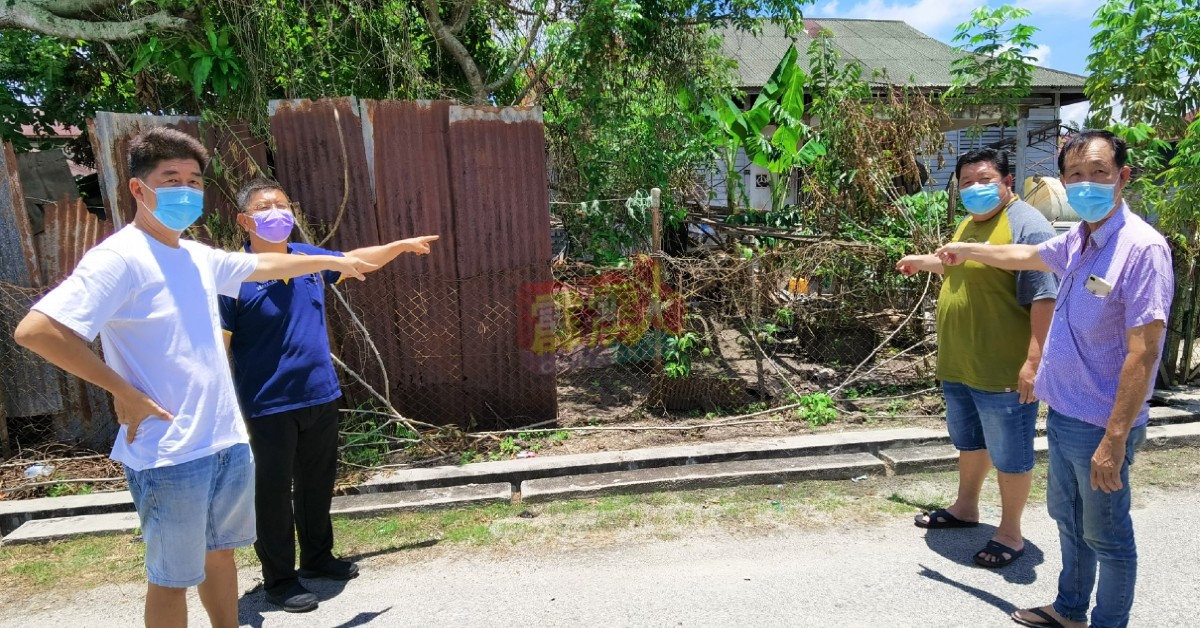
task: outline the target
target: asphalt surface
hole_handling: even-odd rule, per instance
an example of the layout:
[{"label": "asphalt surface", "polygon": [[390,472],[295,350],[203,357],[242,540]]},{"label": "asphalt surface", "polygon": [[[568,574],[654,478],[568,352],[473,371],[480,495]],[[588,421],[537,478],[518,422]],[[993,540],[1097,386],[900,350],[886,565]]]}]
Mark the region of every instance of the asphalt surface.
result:
[{"label": "asphalt surface", "polygon": [[[645,540],[594,550],[536,548],[536,555],[521,555],[520,546],[476,549],[461,546],[423,563],[383,556],[361,558],[362,576],[348,583],[309,582],[321,599],[320,609],[308,614],[288,614],[266,604],[260,591],[246,594],[240,603],[242,625],[269,627],[437,626],[1015,626],[1007,617],[1014,608],[1046,604],[1053,598],[1059,565],[1057,530],[1042,504],[1032,504],[1026,514],[1027,556],[1000,572],[974,567],[969,557],[990,538],[992,527],[927,532],[912,526],[910,517],[898,516],[884,525],[813,532],[787,527],[772,533],[714,534],[684,540],[656,541],[648,531]],[[1140,570],[1132,626],[1200,626],[1200,535],[1196,534],[1200,503],[1195,492],[1139,493],[1135,487],[1135,522],[1140,554]],[[0,617],[0,626],[40,627],[137,626],[141,621],[143,585],[104,586],[56,603],[38,602],[40,610]],[[191,626],[209,625],[193,592],[190,602]],[[245,590],[253,586],[255,573],[242,573]],[[996,509],[985,509],[985,520],[997,517]]]}]

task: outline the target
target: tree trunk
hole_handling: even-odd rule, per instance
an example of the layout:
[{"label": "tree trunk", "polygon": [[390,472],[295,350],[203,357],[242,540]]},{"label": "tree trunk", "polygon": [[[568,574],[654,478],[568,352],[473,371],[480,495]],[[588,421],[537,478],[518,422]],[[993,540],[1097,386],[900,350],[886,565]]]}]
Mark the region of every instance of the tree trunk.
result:
[{"label": "tree trunk", "polygon": [[116,5],[118,0],[6,0],[0,4],[0,28],[24,29],[51,36],[97,42],[119,41],[136,39],[154,31],[184,30],[192,25],[189,20],[161,11],[140,18],[124,21],[95,21],[86,19],[85,15]]}]

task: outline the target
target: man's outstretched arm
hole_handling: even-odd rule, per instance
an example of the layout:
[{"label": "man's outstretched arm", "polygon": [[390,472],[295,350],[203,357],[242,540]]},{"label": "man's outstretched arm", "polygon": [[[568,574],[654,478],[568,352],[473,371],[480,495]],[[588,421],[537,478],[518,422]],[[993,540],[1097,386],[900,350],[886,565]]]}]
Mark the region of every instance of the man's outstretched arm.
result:
[{"label": "man's outstretched arm", "polygon": [[909,255],[902,258],[896,265],[896,270],[908,278],[918,272],[926,272],[938,274],[943,274],[944,268],[941,259],[934,254],[927,254],[923,255]]},{"label": "man's outstretched arm", "polygon": [[343,257],[328,255],[291,255],[284,253],[259,253],[256,269],[243,281],[258,282],[279,279],[287,279],[329,270],[341,273],[345,277],[349,277],[364,280],[364,273],[376,270],[378,266],[352,255]]},{"label": "man's outstretched arm", "polygon": [[375,265],[374,268],[367,269],[362,272],[372,272],[381,268],[392,261],[402,253],[411,253],[424,256],[430,252],[430,244],[439,239],[439,235],[428,235],[394,241],[386,244],[356,249],[345,253],[346,257],[355,257]]},{"label": "man's outstretched arm", "polygon": [[953,266],[959,265],[967,261],[974,261],[997,268],[1016,271],[1041,271],[1050,272],[1051,268],[1042,260],[1037,245],[1012,244],[1006,245],[991,245],[979,243],[952,242],[939,248],[936,254],[944,265]]}]

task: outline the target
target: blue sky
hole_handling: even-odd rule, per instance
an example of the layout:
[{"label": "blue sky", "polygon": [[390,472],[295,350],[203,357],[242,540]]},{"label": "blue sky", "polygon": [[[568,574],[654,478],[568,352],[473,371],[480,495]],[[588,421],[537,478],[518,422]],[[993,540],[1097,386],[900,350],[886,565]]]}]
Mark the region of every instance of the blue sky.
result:
[{"label": "blue sky", "polygon": [[[1039,46],[1033,54],[1039,58],[1039,65],[1086,76],[1086,58],[1090,51],[1091,27],[1094,12],[1102,4],[1101,0],[1010,0],[1007,4],[1013,4],[1031,11],[1031,16],[1022,22],[1040,29],[1032,40]],[[983,0],[819,0],[813,5],[805,6],[805,16],[833,18],[896,19],[901,20],[932,37],[951,44],[956,26],[967,20],[972,10],[983,4]],[[1063,119],[1081,121],[1086,115],[1086,103],[1063,109]],[[1004,5],[1004,1],[989,0],[985,3],[995,8]]]}]

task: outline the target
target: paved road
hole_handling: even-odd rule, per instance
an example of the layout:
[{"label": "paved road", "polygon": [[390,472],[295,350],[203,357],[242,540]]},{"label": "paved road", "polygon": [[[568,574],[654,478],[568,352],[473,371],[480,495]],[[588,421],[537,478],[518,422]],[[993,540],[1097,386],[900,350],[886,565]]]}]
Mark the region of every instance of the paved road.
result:
[{"label": "paved road", "polygon": [[[242,624],[261,627],[362,626],[927,626],[1014,626],[1006,617],[1016,606],[1038,605],[1051,599],[1059,566],[1057,532],[1040,503],[1027,512],[1027,536],[1034,541],[1023,561],[1000,573],[973,567],[968,557],[989,538],[991,528],[923,533],[902,516],[883,526],[820,532],[791,529],[739,538],[725,535],[667,542],[649,540],[597,550],[538,551],[536,556],[513,555],[509,549],[457,550],[420,564],[398,564],[396,559],[364,558],[363,576],[344,586],[321,582],[312,583],[323,601],[317,612],[291,616],[267,606],[258,591],[242,599]],[[1142,565],[1133,626],[1199,626],[1200,598],[1200,501],[1194,491],[1145,495],[1135,515]],[[142,586],[105,586],[66,602],[69,606],[0,619],[0,626],[41,627],[132,626],[140,623]],[[208,625],[196,599],[192,596],[192,626]],[[255,574],[242,574],[249,587]]]}]

